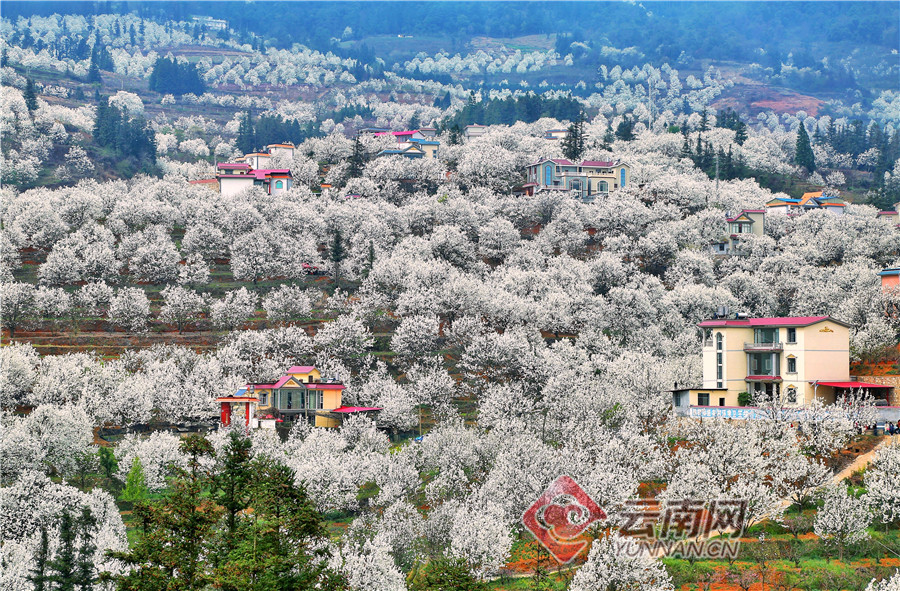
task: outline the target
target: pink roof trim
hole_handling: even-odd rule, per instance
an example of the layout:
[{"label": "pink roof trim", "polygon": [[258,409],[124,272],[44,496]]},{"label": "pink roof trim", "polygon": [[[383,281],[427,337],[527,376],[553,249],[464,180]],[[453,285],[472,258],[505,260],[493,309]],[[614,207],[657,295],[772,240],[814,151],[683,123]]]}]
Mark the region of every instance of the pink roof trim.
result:
[{"label": "pink roof trim", "polygon": [[306,386],[308,389],[319,390],[342,390],[346,388],[343,384],[333,383],[307,383]]},{"label": "pink roof trim", "polygon": [[876,214],[880,216],[887,215],[898,215],[898,212],[896,211],[881,211]]},{"label": "pink roof trim", "polygon": [[329,411],[336,413],[349,413],[371,411],[379,411],[383,408],[373,407],[358,407],[354,406],[350,407],[342,406]]},{"label": "pink roof trim", "polygon": [[288,369],[287,373],[292,374],[296,373],[300,373],[307,374],[314,370],[316,368],[313,366],[293,366]]},{"label": "pink roof trim", "polygon": [[825,321],[829,321],[842,326],[850,326],[842,321],[836,320],[828,316],[806,316],[804,317],[779,317],[757,318],[749,318],[744,320],[730,319],[712,319],[703,321],[698,324],[699,327],[774,327],[783,326],[787,327],[800,326],[807,326]]},{"label": "pink roof trim", "polygon": [[412,135],[419,132],[419,130],[412,130],[408,131],[398,131],[382,132],[378,132],[373,135],[376,137],[383,136],[387,135],[398,136]]},{"label": "pink roof trim", "polygon": [[250,168],[249,164],[243,163],[216,162],[216,168],[244,168],[248,169]]},{"label": "pink roof trim", "polygon": [[820,381],[818,382],[811,382],[820,385],[843,388],[890,388],[894,386],[887,385],[868,383],[856,381],[842,382],[830,382]]}]

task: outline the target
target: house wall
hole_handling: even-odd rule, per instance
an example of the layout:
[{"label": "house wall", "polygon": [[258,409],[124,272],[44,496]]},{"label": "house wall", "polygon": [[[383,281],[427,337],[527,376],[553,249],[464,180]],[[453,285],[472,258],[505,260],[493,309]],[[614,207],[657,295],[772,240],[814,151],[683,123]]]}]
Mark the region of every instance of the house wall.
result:
[{"label": "house wall", "polygon": [[224,196],[231,196],[252,187],[254,183],[254,179],[251,175],[246,178],[220,178],[219,180],[220,194]]},{"label": "house wall", "polygon": [[[816,393],[811,381],[849,381],[849,329],[834,322],[825,321],[805,327],[797,327],[796,344],[787,343],[787,327],[778,327],[778,339],[783,345],[783,349],[779,354],[779,366],[774,373],[782,377],[781,392],[792,386],[797,389],[797,402],[801,404],[810,402]],[[723,385],[727,390],[728,405],[733,399],[736,404],[738,394],[749,390],[746,378],[750,374],[744,344],[754,342],[754,329],[750,327],[720,327],[712,329],[711,345],[704,344],[702,365],[704,389],[717,387],[716,370],[716,334],[721,333],[723,337]],[[792,354],[796,360],[796,373],[787,373],[788,358]],[[820,387],[817,395],[827,397],[828,393]]]},{"label": "house wall", "polygon": [[342,390],[338,389],[330,390],[326,389],[322,390],[323,394],[323,408],[328,410],[340,407],[342,404]]}]

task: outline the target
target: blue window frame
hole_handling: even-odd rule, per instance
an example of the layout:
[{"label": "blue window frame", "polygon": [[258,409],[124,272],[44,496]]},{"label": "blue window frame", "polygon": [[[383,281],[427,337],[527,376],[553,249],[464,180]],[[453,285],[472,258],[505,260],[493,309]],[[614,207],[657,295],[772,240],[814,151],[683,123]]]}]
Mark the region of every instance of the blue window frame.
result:
[{"label": "blue window frame", "polygon": [[626,186],[626,172],[624,168],[623,168],[621,169],[620,170],[620,182],[619,184],[622,189]]},{"label": "blue window frame", "polygon": [[279,180],[275,183],[276,190],[277,189],[282,189],[283,187],[283,181]]},{"label": "blue window frame", "polygon": [[553,168],[551,164],[546,164],[544,172],[544,185],[548,185],[552,184],[552,168]]}]

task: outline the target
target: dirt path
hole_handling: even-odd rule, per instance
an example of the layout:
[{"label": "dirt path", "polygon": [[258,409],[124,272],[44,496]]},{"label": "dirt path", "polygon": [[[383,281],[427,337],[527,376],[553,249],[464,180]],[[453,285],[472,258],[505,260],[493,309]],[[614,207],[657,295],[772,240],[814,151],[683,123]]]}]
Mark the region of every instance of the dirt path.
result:
[{"label": "dirt path", "polygon": [[832,477],[832,484],[840,484],[844,479],[849,477],[855,472],[868,465],[873,460],[876,453],[880,448],[888,444],[892,441],[896,441],[900,442],[900,436],[884,436],[881,442],[870,451],[859,456],[848,466]]}]

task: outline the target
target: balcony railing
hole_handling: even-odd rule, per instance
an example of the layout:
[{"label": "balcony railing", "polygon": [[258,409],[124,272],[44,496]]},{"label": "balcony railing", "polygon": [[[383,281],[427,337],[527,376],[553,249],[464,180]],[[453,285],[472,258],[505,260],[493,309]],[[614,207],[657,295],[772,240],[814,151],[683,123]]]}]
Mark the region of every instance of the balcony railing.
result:
[{"label": "balcony railing", "polygon": [[769,352],[778,352],[783,351],[783,343],[779,342],[762,343],[750,342],[752,343],[744,342],[744,351]]}]

